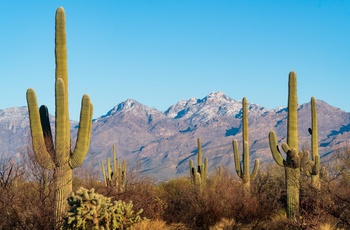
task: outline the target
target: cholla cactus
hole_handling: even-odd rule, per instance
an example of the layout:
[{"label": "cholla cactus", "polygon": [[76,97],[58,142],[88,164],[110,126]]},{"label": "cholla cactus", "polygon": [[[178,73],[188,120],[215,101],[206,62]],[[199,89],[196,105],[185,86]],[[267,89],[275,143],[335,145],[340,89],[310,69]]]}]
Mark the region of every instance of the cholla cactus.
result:
[{"label": "cholla cactus", "polygon": [[70,208],[68,215],[65,219],[65,229],[129,229],[136,223],[143,219],[139,216],[143,211],[142,209],[136,212],[133,209],[132,200],[128,203],[121,201],[116,201],[112,202],[111,199],[94,192],[94,189],[88,190],[82,187],[77,190],[77,193],[72,193],[68,200]]}]

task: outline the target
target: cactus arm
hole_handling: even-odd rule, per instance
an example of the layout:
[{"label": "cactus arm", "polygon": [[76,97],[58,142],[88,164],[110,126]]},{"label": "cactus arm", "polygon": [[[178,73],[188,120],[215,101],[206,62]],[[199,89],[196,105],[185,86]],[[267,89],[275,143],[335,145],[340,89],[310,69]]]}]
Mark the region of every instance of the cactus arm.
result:
[{"label": "cactus arm", "polygon": [[316,102],[314,97],[312,97],[311,100],[311,110],[312,130],[312,158],[314,161],[317,154],[318,156],[318,126],[317,115]]},{"label": "cactus arm", "polygon": [[283,159],[281,154],[279,150],[276,138],[276,133],[273,131],[272,130],[269,134],[269,144],[272,155],[275,161],[278,165],[283,167],[284,165],[284,159]]},{"label": "cactus arm", "polygon": [[92,118],[92,105],[90,101],[90,99],[88,95],[84,95],[82,101],[82,107],[80,117],[79,127],[78,134],[74,151],[71,156],[69,160],[69,165],[70,163],[71,168],[75,168],[82,164],[88,151],[91,136]]},{"label": "cactus arm", "polygon": [[296,76],[295,72],[291,71],[289,75],[289,80],[288,101],[288,110],[287,131],[287,142],[290,148],[295,148],[296,152],[298,152],[298,114],[297,112],[298,108],[297,87],[297,83]]},{"label": "cactus arm", "polygon": [[56,100],[56,135],[55,137],[56,141],[56,156],[55,163],[59,165],[63,165],[64,163],[68,161],[69,154],[66,154],[70,152],[70,140],[68,136],[66,134],[66,115],[67,115],[63,101],[64,101],[66,96],[65,93],[64,83],[62,79],[57,79],[56,82],[55,98]]},{"label": "cactus arm", "polygon": [[243,174],[241,167],[239,154],[238,149],[238,143],[236,139],[235,138],[232,142],[233,147],[234,159],[235,166],[236,172],[239,178],[240,177],[241,179],[242,175],[242,172]]},{"label": "cactus arm", "polygon": [[203,162],[202,157],[201,141],[200,138],[197,139],[198,151],[198,161],[197,163],[198,167],[198,171],[199,173],[203,172],[201,170],[202,160]]},{"label": "cactus arm", "polygon": [[35,92],[33,89],[29,89],[28,88],[26,98],[27,96],[27,100],[29,115],[30,127],[31,131],[32,143],[34,153],[39,164],[43,167],[50,170],[54,168],[55,166],[54,162],[49,153],[45,147],[45,143],[43,131],[41,125],[40,116]]},{"label": "cactus arm", "polygon": [[242,118],[243,128],[242,128],[243,144],[245,141],[249,142],[248,124],[248,102],[245,96],[242,101],[242,109],[243,113]]},{"label": "cactus arm", "polygon": [[205,158],[204,161],[204,169],[203,176],[206,181],[208,175],[208,171],[209,163],[208,158]]},{"label": "cactus arm", "polygon": [[202,182],[201,180],[201,176],[200,173],[196,172],[195,173],[195,185],[200,186]]},{"label": "cactus arm", "polygon": [[51,157],[54,155],[54,146],[53,139],[50,122],[49,119],[49,114],[48,109],[45,105],[41,105],[39,109],[41,124],[42,129],[44,137],[46,148]]},{"label": "cactus arm", "polygon": [[255,161],[253,170],[250,176],[250,179],[253,180],[254,180],[254,179],[256,176],[258,171],[259,165],[259,161],[257,158]]},{"label": "cactus arm", "polygon": [[190,160],[189,163],[190,173],[190,177],[193,184],[195,183],[195,171],[194,164],[193,160]]},{"label": "cactus arm", "polygon": [[127,166],[126,162],[127,161],[123,160],[122,165],[122,174],[121,183],[123,183],[119,186],[121,186],[121,192],[124,192],[125,190],[126,182]]},{"label": "cactus arm", "polygon": [[106,161],[107,163],[107,177],[109,184],[111,182],[112,170],[110,158],[108,157]]},{"label": "cactus arm", "polygon": [[124,175],[126,175],[127,165],[126,161],[124,159],[122,165],[122,166],[124,173]]},{"label": "cactus arm", "polygon": [[[67,57],[66,36],[66,19],[64,10],[61,6],[56,10],[55,31],[55,45],[56,69],[55,71],[56,79],[61,78],[65,84],[65,87],[68,91],[68,78]],[[68,97],[65,101],[65,104],[68,105]]]},{"label": "cactus arm", "polygon": [[113,152],[113,177],[116,188],[118,191],[118,168],[117,157],[116,148],[114,144],[113,146],[113,150],[112,148]]},{"label": "cactus arm", "polygon": [[107,182],[106,174],[103,162],[101,161],[100,161],[102,173],[105,185],[106,187],[108,185]]}]

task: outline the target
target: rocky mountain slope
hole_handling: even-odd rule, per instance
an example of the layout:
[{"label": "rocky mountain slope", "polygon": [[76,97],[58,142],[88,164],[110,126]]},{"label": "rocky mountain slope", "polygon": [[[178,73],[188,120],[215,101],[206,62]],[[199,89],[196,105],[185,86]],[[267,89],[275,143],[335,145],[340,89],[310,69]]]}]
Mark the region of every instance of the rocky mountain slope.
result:
[{"label": "rocky mountain slope", "polygon": [[[129,99],[117,105],[104,115],[94,120],[90,150],[84,163],[99,167],[99,162],[111,154],[113,144],[116,145],[118,157],[127,160],[129,169],[137,170],[145,176],[150,176],[158,180],[166,180],[176,176],[188,174],[188,163],[191,158],[196,159],[197,143],[197,138],[201,138],[204,157],[209,157],[209,170],[214,171],[218,165],[234,170],[232,147],[232,140],[236,138],[241,146],[241,101],[234,100],[220,92],[214,92],[201,99],[192,98],[188,100],[183,100],[172,106],[164,112],[151,108]],[[276,131],[279,141],[285,141],[286,133],[287,108],[268,109],[256,104],[249,104],[249,131],[251,159],[259,158],[264,163],[272,160],[268,142],[268,133],[272,130]],[[321,100],[317,100],[319,127],[320,154],[322,161],[326,161],[333,149],[343,146],[350,137],[350,114],[332,106]],[[27,107],[0,109],[0,151],[9,155],[13,155],[25,152],[26,146],[30,143]],[[301,147],[310,148],[310,136],[307,130],[311,125],[311,112],[310,103],[299,105],[299,134]],[[72,122],[72,138],[77,134],[76,122]]]}]

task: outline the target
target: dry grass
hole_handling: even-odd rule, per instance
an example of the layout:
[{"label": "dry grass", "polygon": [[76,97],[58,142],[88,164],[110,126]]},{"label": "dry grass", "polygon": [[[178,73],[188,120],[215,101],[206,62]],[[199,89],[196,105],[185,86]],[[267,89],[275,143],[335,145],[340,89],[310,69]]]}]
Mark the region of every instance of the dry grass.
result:
[{"label": "dry grass", "polygon": [[[322,188],[319,192],[310,186],[310,179],[302,176],[300,198],[301,218],[295,221],[287,221],[284,209],[286,197],[283,168],[278,167],[274,164],[262,168],[257,177],[251,184],[250,196],[243,191],[241,180],[225,171],[222,176],[215,175],[209,178],[206,185],[199,189],[193,186],[187,177],[176,178],[160,184],[156,184],[151,180],[135,178],[128,181],[127,190],[123,193],[119,193],[112,188],[107,188],[97,180],[96,172],[87,168],[77,169],[73,182],[74,186],[94,187],[97,192],[115,200],[132,201],[136,210],[143,209],[142,216],[149,219],[135,225],[133,229],[195,230],[244,229],[319,229],[323,230],[350,229],[350,163],[350,152],[340,153],[338,158],[329,170],[330,177],[322,182]],[[20,176],[12,175],[4,175],[10,178],[17,178],[4,186],[0,187],[0,229],[52,229],[52,187],[50,179],[51,175],[32,164],[30,170]],[[44,187],[45,176],[49,179],[49,187]],[[28,165],[33,163],[28,161]]]}]

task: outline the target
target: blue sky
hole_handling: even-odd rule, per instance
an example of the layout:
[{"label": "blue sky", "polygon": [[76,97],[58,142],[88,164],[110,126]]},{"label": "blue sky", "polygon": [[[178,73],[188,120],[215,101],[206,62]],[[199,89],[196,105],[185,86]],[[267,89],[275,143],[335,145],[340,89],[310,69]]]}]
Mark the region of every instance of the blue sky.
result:
[{"label": "blue sky", "polygon": [[90,1],[86,0],[62,1],[21,1],[1,1],[0,28],[0,109],[26,105],[25,93],[28,88],[34,88],[37,94],[39,104],[46,104],[54,115],[54,19],[57,6],[65,7],[67,23],[70,119],[78,120],[80,109],[80,100],[84,93],[89,94],[95,107],[94,118],[101,116],[117,104],[129,98],[162,111],[182,99],[202,98],[214,91],[221,91],[235,100],[241,100],[244,96],[252,103],[256,103],[271,109],[287,104],[288,73],[293,70],[297,73],[299,104],[309,102],[311,95],[334,106],[350,112],[350,70],[350,1],[321,1],[287,0],[281,1],[205,0],[130,0]]}]

